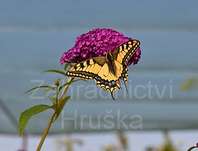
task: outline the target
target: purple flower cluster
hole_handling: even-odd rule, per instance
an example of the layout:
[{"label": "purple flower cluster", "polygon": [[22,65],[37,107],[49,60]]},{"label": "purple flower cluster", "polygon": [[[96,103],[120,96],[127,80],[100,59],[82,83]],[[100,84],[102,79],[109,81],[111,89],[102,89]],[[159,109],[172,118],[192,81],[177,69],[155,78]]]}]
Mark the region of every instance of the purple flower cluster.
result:
[{"label": "purple flower cluster", "polygon": [[[77,37],[75,45],[73,47],[63,54],[60,60],[61,65],[62,64],[67,63],[77,63],[93,57],[102,56],[104,56],[107,52],[111,52],[115,50],[118,46],[128,41],[130,39],[122,34],[112,29],[102,28],[98,28],[92,30],[87,33],[83,34],[78,37]],[[140,48],[138,48],[132,58],[129,60],[128,64],[136,64],[138,61],[141,55],[141,51]]]}]

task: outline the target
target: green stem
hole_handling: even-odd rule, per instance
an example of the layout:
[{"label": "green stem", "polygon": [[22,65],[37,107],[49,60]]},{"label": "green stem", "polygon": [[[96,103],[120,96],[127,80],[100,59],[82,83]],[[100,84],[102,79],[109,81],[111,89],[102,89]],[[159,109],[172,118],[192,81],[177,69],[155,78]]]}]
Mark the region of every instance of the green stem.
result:
[{"label": "green stem", "polygon": [[[70,85],[68,85],[68,87],[67,85],[63,91],[61,98],[65,95]],[[71,83],[74,79],[75,78],[70,78],[67,83]]]},{"label": "green stem", "polygon": [[48,134],[54,120],[54,118],[56,114],[55,112],[54,112],[50,119],[47,127],[44,131],[42,135],[41,139],[37,148],[36,151],[40,151],[43,144]]},{"label": "green stem", "polygon": [[[36,151],[40,151],[45,140],[47,136],[52,125],[54,121],[54,119],[56,116],[56,110],[51,117],[49,121],[48,125],[44,131],[41,137],[41,139],[37,148]],[[70,85],[67,85],[63,91],[62,95],[61,95],[60,99],[65,95]],[[68,82],[72,82],[74,79],[75,78],[70,78],[68,81]],[[57,101],[56,103],[58,103]]]}]

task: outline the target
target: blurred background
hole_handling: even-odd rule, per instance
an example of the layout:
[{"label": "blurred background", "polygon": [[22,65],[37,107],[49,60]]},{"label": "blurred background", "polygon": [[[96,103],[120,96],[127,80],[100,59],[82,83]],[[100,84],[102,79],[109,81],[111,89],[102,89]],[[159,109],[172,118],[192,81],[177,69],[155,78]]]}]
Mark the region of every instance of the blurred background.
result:
[{"label": "blurred background", "polygon": [[103,0],[56,0],[0,0],[0,146],[2,151],[15,151],[19,150],[34,151],[39,141],[39,137],[46,125],[51,112],[42,113],[31,120],[27,127],[26,136],[22,138],[18,136],[17,129],[18,118],[21,112],[32,105],[49,103],[46,94],[36,92],[30,96],[23,92],[36,85],[52,82],[57,75],[46,74],[42,71],[55,68],[64,68],[59,63],[59,59],[62,53],[72,47],[77,36],[88,31],[93,28],[99,27],[114,28],[129,37],[135,38],[141,41],[142,56],[140,62],[129,69],[129,93],[127,94],[124,88],[117,93],[115,101],[107,94],[95,86],[94,82],[79,82],[73,85],[70,92],[72,99],[66,106],[63,113],[51,130],[50,134],[43,147],[43,151],[158,151],[185,151],[191,146],[198,142],[198,47],[198,1],[194,0],[189,1],[169,0],[164,1],[152,0],[127,0],[123,1],[111,0],[107,1]]}]

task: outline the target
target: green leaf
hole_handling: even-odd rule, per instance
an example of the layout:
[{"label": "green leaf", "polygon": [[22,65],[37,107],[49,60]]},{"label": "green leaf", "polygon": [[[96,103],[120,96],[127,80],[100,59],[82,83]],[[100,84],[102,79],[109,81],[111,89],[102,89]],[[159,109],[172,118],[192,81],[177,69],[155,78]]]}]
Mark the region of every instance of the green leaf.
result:
[{"label": "green leaf", "polygon": [[65,96],[61,98],[58,103],[58,107],[56,111],[56,116],[54,120],[55,121],[59,116],[61,112],[64,107],[66,102],[70,99],[70,96]]},{"label": "green leaf", "polygon": [[61,74],[65,76],[66,76],[66,75],[65,71],[61,70],[51,69],[52,70],[48,70],[44,72],[54,73]]},{"label": "green leaf", "polygon": [[48,85],[41,85],[43,86],[38,86],[34,87],[24,93],[29,93],[37,89],[43,88],[52,90],[56,88],[55,87]]},{"label": "green leaf", "polygon": [[52,108],[51,106],[47,105],[39,104],[41,105],[37,105],[30,108],[21,113],[19,120],[18,131],[19,129],[19,134],[22,135],[23,135],[25,128],[27,124],[31,117],[48,109]]},{"label": "green leaf", "polygon": [[198,80],[195,78],[190,78],[186,80],[181,84],[180,89],[182,91],[187,91],[191,89],[196,87],[198,83]]}]

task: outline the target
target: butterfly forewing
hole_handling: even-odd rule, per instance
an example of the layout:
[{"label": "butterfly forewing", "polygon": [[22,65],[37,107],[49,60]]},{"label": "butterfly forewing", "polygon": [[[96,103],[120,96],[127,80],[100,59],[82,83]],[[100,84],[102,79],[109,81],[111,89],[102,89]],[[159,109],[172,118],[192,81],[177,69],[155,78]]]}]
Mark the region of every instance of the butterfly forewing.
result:
[{"label": "butterfly forewing", "polygon": [[140,42],[139,41],[134,39],[130,39],[129,41],[121,45],[113,52],[114,58],[116,58],[117,61],[124,65],[124,64],[128,64],[127,63],[133,55],[138,47],[140,46]]},{"label": "butterfly forewing", "polygon": [[117,48],[115,50],[113,53],[113,55],[116,61],[120,63],[122,66],[122,70],[120,70],[121,72],[121,78],[124,80],[125,84],[127,83],[128,79],[128,75],[127,71],[128,73],[127,64],[128,62],[131,58],[137,49],[140,45],[140,42],[139,41],[134,39],[131,39],[125,43],[121,45]]},{"label": "butterfly forewing", "polygon": [[[78,63],[71,67],[67,73],[68,76],[79,77],[83,78],[84,76],[85,78],[86,79],[93,79],[96,74],[99,74],[97,73],[101,70],[102,66],[100,64],[96,63],[97,62],[93,59],[88,59],[88,60]],[[101,60],[103,59],[101,58],[100,58]],[[104,60],[104,57],[103,58]]]}]

